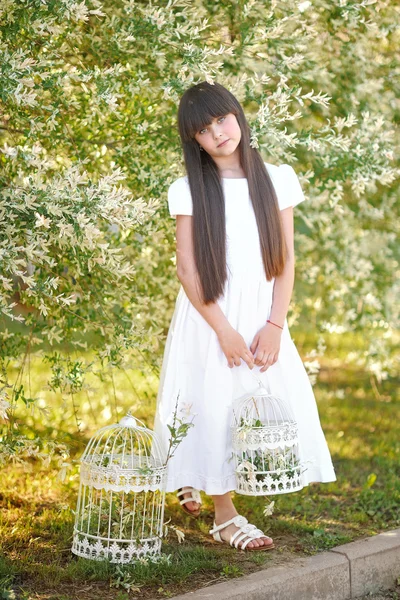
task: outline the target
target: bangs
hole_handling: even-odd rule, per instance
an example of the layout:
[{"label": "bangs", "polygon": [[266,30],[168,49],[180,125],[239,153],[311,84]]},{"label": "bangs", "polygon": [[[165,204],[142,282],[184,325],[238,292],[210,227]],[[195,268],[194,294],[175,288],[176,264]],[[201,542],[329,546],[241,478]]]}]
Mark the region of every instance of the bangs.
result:
[{"label": "bangs", "polygon": [[201,84],[190,89],[182,96],[179,108],[179,117],[181,132],[184,141],[189,141],[202,129],[210,124],[213,119],[231,113],[237,114],[237,108],[235,102],[225,93],[221,93],[217,84],[210,86],[205,86]]}]

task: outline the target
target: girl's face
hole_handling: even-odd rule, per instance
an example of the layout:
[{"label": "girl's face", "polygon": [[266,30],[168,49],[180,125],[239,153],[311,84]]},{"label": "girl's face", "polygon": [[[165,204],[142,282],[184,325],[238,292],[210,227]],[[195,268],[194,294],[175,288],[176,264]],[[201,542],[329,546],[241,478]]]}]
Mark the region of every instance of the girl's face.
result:
[{"label": "girl's face", "polygon": [[[195,138],[201,147],[213,157],[219,157],[231,155],[236,149],[241,139],[241,130],[237,121],[236,116],[232,113],[227,113],[226,115],[215,117],[211,123],[195,134]],[[227,142],[220,146],[222,142]]]}]

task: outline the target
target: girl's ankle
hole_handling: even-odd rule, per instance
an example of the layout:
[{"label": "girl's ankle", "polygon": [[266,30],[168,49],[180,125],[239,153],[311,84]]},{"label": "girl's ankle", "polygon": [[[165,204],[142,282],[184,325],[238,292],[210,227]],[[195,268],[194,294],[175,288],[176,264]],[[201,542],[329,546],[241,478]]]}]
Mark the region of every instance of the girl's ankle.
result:
[{"label": "girl's ankle", "polygon": [[236,510],[235,508],[231,509],[232,510],[215,511],[214,520],[217,525],[219,525],[231,519],[239,514]]}]

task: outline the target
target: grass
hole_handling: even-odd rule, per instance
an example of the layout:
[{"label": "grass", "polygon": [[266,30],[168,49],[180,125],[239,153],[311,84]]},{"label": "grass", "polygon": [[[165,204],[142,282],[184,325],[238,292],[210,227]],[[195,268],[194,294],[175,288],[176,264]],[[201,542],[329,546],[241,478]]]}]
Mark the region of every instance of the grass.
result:
[{"label": "grass", "polygon": [[[178,501],[173,494],[167,494],[165,519],[186,533],[181,545],[172,529],[163,544],[163,553],[170,556],[170,564],[128,566],[124,567],[77,558],[70,551],[78,485],[78,472],[76,466],[63,484],[58,480],[56,467],[43,468],[35,462],[7,467],[0,476],[0,598],[63,600],[93,600],[98,598],[120,600],[165,598],[247,574],[273,564],[283,563],[291,557],[314,554],[363,536],[369,536],[400,525],[399,507],[400,495],[400,456],[398,415],[399,397],[399,382],[393,379],[385,381],[376,390],[367,374],[345,365],[346,349],[335,349],[335,358],[324,357],[318,382],[314,389],[318,403],[322,425],[330,448],[338,480],[328,484],[312,484],[299,492],[275,497],[274,516],[263,517],[263,508],[272,498],[234,496],[237,510],[273,537],[277,547],[275,551],[263,553],[238,552],[214,542],[209,534],[213,516],[211,499],[203,494],[203,512],[200,519],[194,521],[180,509]],[[73,430],[73,412],[67,409],[60,415],[62,402],[52,391],[47,398],[58,429],[57,439],[71,442],[76,459],[82,451],[86,438],[84,428],[79,436]],[[92,411],[99,427],[115,420],[106,410],[110,403],[110,391],[105,383],[102,393],[94,393],[90,403],[77,397],[84,423],[93,427]],[[136,414],[151,425],[154,408],[154,382],[146,387],[137,372],[130,376],[137,395],[148,398],[149,402],[138,403]],[[126,376],[115,374],[118,405],[129,409],[132,401],[125,386]],[[49,435],[55,435],[50,426],[46,428],[35,415],[26,425]],[[38,390],[42,388],[46,373],[35,371],[31,379]],[[296,344],[302,356],[309,341],[301,337]],[[30,397],[35,397],[37,390],[33,389]]]}]

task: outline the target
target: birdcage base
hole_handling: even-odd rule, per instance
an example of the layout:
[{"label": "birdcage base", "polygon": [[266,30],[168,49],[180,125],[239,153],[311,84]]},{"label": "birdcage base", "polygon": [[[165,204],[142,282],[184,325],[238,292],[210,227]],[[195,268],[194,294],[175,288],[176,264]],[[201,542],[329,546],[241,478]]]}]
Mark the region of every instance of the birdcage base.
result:
[{"label": "birdcage base", "polygon": [[93,536],[75,532],[73,538],[72,551],[75,555],[89,559],[101,561],[102,560],[122,564],[130,563],[142,557],[155,557],[160,555],[161,549],[161,537],[154,537],[141,540],[140,546],[131,540],[121,541],[111,540],[103,541]]},{"label": "birdcage base", "polygon": [[295,492],[300,490],[304,487],[304,483],[301,469],[296,469],[294,475],[292,470],[291,477],[284,473],[277,478],[263,473],[252,472],[250,473],[236,472],[236,487],[235,492],[239,494],[254,496],[275,495]]}]

